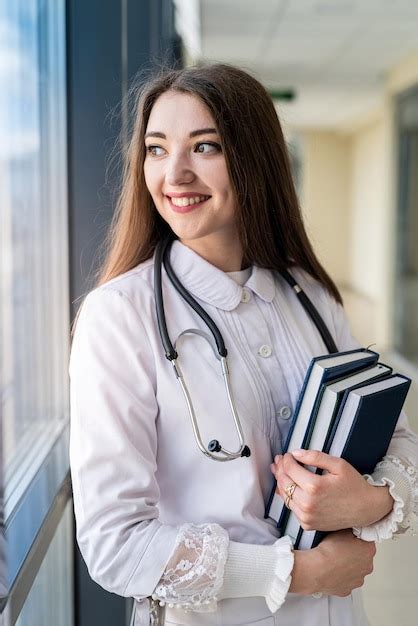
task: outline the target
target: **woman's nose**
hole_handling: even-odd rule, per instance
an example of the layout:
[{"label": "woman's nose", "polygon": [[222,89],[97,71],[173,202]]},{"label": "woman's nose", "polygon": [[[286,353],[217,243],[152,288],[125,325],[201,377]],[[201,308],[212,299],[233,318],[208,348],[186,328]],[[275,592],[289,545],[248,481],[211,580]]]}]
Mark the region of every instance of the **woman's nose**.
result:
[{"label": "woman's nose", "polygon": [[166,181],[168,185],[173,187],[182,183],[188,183],[192,182],[195,176],[189,160],[181,155],[171,155],[171,156],[167,164],[166,175]]}]

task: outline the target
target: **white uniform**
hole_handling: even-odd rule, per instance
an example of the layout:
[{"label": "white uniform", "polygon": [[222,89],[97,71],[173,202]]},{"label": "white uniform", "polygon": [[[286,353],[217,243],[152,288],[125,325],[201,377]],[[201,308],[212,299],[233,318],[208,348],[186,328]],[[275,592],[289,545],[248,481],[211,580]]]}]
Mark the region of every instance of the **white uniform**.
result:
[{"label": "white uniform", "polygon": [[[71,440],[70,453],[78,543],[93,579],[112,592],[140,600],[152,594],[160,580],[180,535],[190,523],[202,550],[211,550],[211,558],[206,561],[215,573],[214,589],[221,584],[228,543],[218,540],[226,532],[230,540],[248,544],[272,544],[278,539],[275,525],[264,517],[265,506],[274,480],[269,467],[275,454],[281,451],[310,358],[327,352],[319,333],[292,290],[277,273],[254,266],[244,287],[176,240],[171,251],[172,266],[182,282],[218,325],[225,341],[234,396],[251,456],[222,464],[206,458],[197,448],[182,392],[162,348],[156,320],[153,287],[153,258],[88,294],[79,317],[71,355]],[[347,598],[326,597],[316,598],[290,594],[273,617],[262,597],[219,600],[216,612],[204,613],[186,612],[178,608],[167,609],[167,624],[219,625],[246,624],[293,626],[348,626],[368,624],[361,607],[360,591]],[[218,438],[226,449],[235,450],[239,446],[218,363],[208,342],[198,336],[185,334],[178,341],[179,362],[191,393],[204,443]],[[294,270],[293,274],[317,308],[341,352],[360,345],[352,338],[344,311],[320,284],[302,271]],[[207,327],[175,291],[163,270],[163,293],[169,335],[173,342],[185,329],[198,328],[208,332]],[[405,459],[416,458],[417,444],[402,413],[395,440]],[[396,520],[402,521],[402,504],[412,509],[412,495],[406,482]],[[205,564],[190,585],[201,589]]]}]

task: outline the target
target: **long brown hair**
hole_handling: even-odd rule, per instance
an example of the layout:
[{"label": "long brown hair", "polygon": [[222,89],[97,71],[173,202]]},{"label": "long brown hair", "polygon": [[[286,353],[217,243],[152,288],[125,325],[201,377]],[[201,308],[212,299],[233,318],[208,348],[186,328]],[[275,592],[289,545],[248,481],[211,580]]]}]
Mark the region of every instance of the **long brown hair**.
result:
[{"label": "long brown hair", "polygon": [[287,150],[280,123],[272,99],[260,82],[244,70],[225,63],[215,63],[181,69],[164,69],[137,88],[132,134],[126,153],[120,194],[116,209],[105,243],[105,259],[98,275],[99,285],[129,270],[152,256],[157,242],[171,229],[160,216],[146,187],[143,170],[145,155],[144,136],[152,107],[159,96],[168,90],[195,95],[202,100],[211,112],[219,133],[231,183],[235,191],[239,209],[238,222],[239,233],[244,253],[243,263],[280,271],[298,265],[324,285],[337,301],[342,303],[342,298],[336,286],[316,257],[305,230],[294,184]]}]

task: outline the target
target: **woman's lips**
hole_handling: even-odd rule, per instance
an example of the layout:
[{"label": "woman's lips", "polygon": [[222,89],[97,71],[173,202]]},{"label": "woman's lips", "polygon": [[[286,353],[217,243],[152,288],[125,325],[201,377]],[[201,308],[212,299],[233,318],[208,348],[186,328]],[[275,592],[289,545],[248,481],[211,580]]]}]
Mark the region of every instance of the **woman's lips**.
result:
[{"label": "woman's lips", "polygon": [[201,206],[209,199],[201,201],[198,203],[193,204],[185,206],[178,206],[172,203],[171,197],[167,196],[170,206],[174,212],[179,213],[188,213]]}]

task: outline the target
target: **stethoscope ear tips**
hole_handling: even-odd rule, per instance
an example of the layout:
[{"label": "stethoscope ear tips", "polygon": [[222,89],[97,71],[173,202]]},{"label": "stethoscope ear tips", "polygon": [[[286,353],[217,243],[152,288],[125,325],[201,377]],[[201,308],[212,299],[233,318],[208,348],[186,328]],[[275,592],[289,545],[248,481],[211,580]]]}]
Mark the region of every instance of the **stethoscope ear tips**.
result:
[{"label": "stethoscope ear tips", "polygon": [[251,456],[251,452],[249,447],[246,445],[245,445],[243,450],[241,454],[242,457],[247,457]]}]

